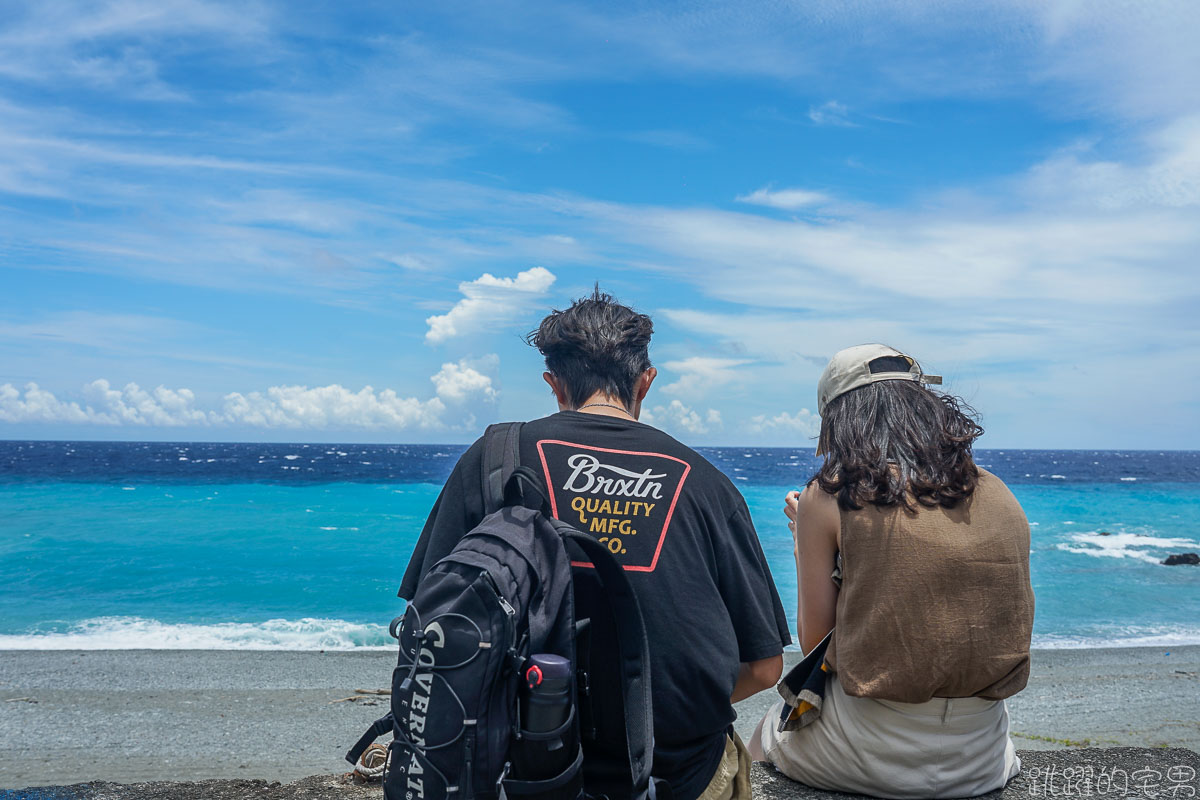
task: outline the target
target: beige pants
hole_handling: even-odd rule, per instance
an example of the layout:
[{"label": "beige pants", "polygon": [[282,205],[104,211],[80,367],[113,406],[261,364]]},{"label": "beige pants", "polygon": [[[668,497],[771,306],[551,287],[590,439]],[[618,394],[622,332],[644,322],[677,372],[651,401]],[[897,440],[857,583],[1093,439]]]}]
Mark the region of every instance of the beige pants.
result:
[{"label": "beige pants", "polygon": [[905,800],[912,798],[969,798],[1000,788],[1021,771],[1010,735],[1005,703],[974,698],[934,699],[924,703],[912,704],[848,696],[834,675],[826,678],[826,690],[820,717],[806,728],[778,733],[777,724],[783,705],[782,701],[770,710],[760,723],[749,745],[754,758],[768,761],[786,776],[817,788]]},{"label": "beige pants", "polygon": [[733,733],[731,738],[727,738],[723,757],[710,783],[701,794],[697,800],[751,800],[750,781],[749,782],[751,762],[748,751],[737,734]]}]

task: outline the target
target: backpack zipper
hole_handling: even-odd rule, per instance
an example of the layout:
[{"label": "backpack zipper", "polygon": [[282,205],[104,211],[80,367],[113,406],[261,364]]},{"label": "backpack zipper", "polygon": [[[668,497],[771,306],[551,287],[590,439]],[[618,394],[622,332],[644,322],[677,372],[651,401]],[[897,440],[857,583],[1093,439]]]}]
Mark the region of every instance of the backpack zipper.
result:
[{"label": "backpack zipper", "polygon": [[501,608],[510,619],[515,618],[516,612],[514,608],[503,595],[490,572],[483,570],[482,575],[486,578],[487,582],[494,593]]},{"label": "backpack zipper", "polygon": [[[482,574],[493,593],[499,606],[505,615],[505,621],[503,635],[504,642],[492,644],[507,648],[506,654],[500,657],[496,673],[490,677],[494,680],[499,680],[504,673],[505,665],[512,660],[515,655],[516,620],[517,614],[516,610],[501,592],[494,578],[489,571],[483,570]],[[469,767],[472,757],[471,737],[469,733],[464,737],[465,753],[469,772]],[[468,780],[471,785],[467,791],[473,793],[474,789],[473,783]]]}]

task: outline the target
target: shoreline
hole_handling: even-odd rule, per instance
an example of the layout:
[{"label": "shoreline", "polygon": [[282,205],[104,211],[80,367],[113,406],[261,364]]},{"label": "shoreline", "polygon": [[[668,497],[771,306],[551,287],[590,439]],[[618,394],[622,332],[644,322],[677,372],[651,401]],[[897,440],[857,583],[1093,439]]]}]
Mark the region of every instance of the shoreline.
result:
[{"label": "shoreline", "polygon": [[[267,620],[194,623],[168,622],[142,616],[110,616],[86,619],[63,631],[0,633],[0,652],[231,652],[322,653],[394,652],[395,644],[384,624],[350,621],[338,618],[274,618]],[[1062,634],[1035,634],[1032,651],[1063,651],[1129,649],[1164,649],[1200,646],[1200,625],[1169,631],[1126,636],[1120,640]],[[798,645],[789,645],[784,652],[800,654]],[[170,646],[158,646],[162,642],[171,642]]]},{"label": "shoreline", "polygon": [[[388,711],[386,696],[347,700],[357,690],[387,687],[395,656],[389,651],[112,650],[0,650],[0,789],[97,781],[197,780],[211,778],[258,778],[282,782],[349,769],[341,755],[372,721]],[[1200,752],[1200,644],[1188,646],[1034,650],[1029,686],[1008,702],[1015,744],[1024,750],[1085,746],[1183,747]],[[745,737],[777,696],[769,690],[738,704],[737,730]],[[800,654],[788,652],[784,662],[794,664]]]}]

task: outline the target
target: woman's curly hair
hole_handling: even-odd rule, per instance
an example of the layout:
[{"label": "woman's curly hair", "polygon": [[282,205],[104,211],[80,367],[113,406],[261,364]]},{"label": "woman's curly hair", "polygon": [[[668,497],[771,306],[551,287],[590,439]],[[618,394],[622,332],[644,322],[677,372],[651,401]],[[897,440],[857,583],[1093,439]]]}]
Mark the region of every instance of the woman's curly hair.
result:
[{"label": "woman's curly hair", "polygon": [[619,303],[610,295],[602,292],[597,284],[592,295],[577,300],[567,309],[554,311],[542,320],[538,328],[527,335],[526,341],[542,353],[548,371],[559,377],[565,385],[571,405],[577,408],[599,391],[618,397],[627,405],[633,403],[638,379],[651,365],[648,349],[653,331],[651,318]]},{"label": "woman's curly hair", "polygon": [[959,397],[936,393],[912,381],[888,380],[857,388],[832,400],[823,413],[818,448],[825,456],[825,461],[812,480],[824,491],[837,496],[840,509],[857,510],[867,503],[879,506],[901,505],[912,511],[919,506],[952,508],[974,491],[980,476],[972,454],[972,444],[984,432],[977,420],[977,413]]}]

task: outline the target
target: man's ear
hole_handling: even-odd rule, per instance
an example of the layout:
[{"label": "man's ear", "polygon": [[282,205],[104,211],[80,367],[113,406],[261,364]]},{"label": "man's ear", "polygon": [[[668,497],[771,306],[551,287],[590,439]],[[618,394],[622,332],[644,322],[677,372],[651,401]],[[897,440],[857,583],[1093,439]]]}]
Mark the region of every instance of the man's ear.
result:
[{"label": "man's ear", "polygon": [[567,395],[564,386],[557,376],[548,371],[544,371],[542,377],[552,390],[560,409],[563,410],[567,408]]},{"label": "man's ear", "polygon": [[656,367],[650,367],[640,376],[635,397],[638,402],[642,401],[649,391],[653,382],[658,375]]}]

